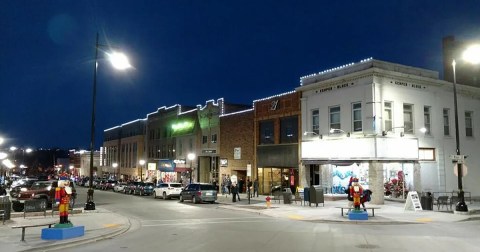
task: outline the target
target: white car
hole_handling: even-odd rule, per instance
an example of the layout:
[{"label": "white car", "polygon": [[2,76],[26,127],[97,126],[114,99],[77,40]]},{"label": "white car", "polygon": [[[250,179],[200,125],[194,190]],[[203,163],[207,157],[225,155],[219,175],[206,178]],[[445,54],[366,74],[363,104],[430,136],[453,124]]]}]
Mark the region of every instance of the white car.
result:
[{"label": "white car", "polygon": [[122,182],[117,183],[113,188],[113,191],[116,192],[124,192],[124,189],[127,184],[128,183]]},{"label": "white car", "polygon": [[154,187],[154,191],[153,194],[154,198],[161,197],[164,199],[170,199],[174,197],[179,199],[183,186],[181,183],[170,183],[166,182],[168,183],[159,183],[155,189]]}]

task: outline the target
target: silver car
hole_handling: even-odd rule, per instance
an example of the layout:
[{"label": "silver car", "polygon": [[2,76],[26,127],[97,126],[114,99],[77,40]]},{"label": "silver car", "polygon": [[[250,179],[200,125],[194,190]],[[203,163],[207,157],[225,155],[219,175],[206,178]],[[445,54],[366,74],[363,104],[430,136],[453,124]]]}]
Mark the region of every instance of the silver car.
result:
[{"label": "silver car", "polygon": [[180,202],[183,202],[185,200],[191,200],[194,204],[198,203],[207,202],[214,203],[217,199],[217,193],[216,189],[213,184],[201,183],[192,183],[185,187],[180,194]]}]

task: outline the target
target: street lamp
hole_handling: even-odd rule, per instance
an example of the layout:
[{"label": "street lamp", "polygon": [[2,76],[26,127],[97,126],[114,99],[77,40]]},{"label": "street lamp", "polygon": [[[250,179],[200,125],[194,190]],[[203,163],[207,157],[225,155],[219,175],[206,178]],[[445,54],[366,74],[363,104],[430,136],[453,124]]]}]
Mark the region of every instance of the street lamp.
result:
[{"label": "street lamp", "polygon": [[140,177],[142,183],[143,181],[143,169],[146,162],[146,161],[142,159],[143,160],[139,160],[140,168],[141,172],[140,173]]},{"label": "street lamp", "polygon": [[[92,186],[93,184],[94,151],[95,135],[95,120],[96,98],[97,72],[98,64],[98,51],[99,47],[106,47],[106,45],[99,44],[99,35],[97,32],[96,36],[94,69],[93,84],[92,106],[91,121],[91,128],[90,151],[90,159],[89,184],[89,188],[87,196],[87,201],[85,205],[85,210],[95,210],[95,204],[93,200],[93,196],[94,190]],[[107,53],[108,59],[112,63],[113,67],[120,70],[124,70],[131,67],[126,56],[121,53],[114,52],[110,53]]]},{"label": "street lamp", "polygon": [[192,179],[193,167],[193,161],[195,158],[195,154],[193,153],[189,153],[187,156],[188,160],[190,160],[190,184],[192,183]]},{"label": "street lamp", "polygon": [[114,169],[114,170],[115,177],[118,181],[117,172],[118,163],[113,163],[112,166]]},{"label": "street lamp", "polygon": [[[452,62],[453,72],[453,83],[454,101],[455,125],[456,147],[456,155],[460,157],[460,141],[459,137],[458,114],[457,100],[456,81],[456,62],[454,58]],[[456,205],[456,211],[463,212],[468,212],[468,207],[465,202],[462,182],[463,176],[462,166],[462,162],[457,162],[458,191],[459,190],[458,197],[459,195],[459,201]],[[480,63],[480,45],[476,45],[468,48],[463,54],[463,59],[468,62],[475,64]]]}]

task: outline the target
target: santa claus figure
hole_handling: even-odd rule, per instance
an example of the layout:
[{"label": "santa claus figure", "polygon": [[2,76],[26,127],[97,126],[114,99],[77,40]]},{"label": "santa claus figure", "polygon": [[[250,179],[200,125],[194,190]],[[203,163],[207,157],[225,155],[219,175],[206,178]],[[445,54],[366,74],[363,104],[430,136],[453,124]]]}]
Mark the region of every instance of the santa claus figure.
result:
[{"label": "santa claus figure", "polygon": [[352,184],[350,187],[350,194],[353,198],[353,201],[354,209],[358,211],[360,210],[361,198],[363,194],[363,189],[361,185],[359,184],[358,179],[359,178],[353,178],[352,183]]},{"label": "santa claus figure", "polygon": [[69,223],[68,218],[69,207],[71,194],[72,194],[72,189],[70,186],[70,182],[68,176],[69,175],[63,174],[59,177],[58,184],[58,185],[55,190],[55,195],[56,205],[58,205],[60,218],[60,224],[65,224]]}]

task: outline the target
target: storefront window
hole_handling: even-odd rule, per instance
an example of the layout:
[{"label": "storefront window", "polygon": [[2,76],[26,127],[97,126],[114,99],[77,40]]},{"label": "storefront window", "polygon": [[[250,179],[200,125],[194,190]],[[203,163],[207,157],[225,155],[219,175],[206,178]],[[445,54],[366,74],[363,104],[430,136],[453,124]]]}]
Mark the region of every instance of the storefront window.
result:
[{"label": "storefront window", "polygon": [[386,164],[384,170],[384,192],[386,196],[393,198],[406,198],[410,190],[413,189],[413,164],[394,163],[390,164]]}]

